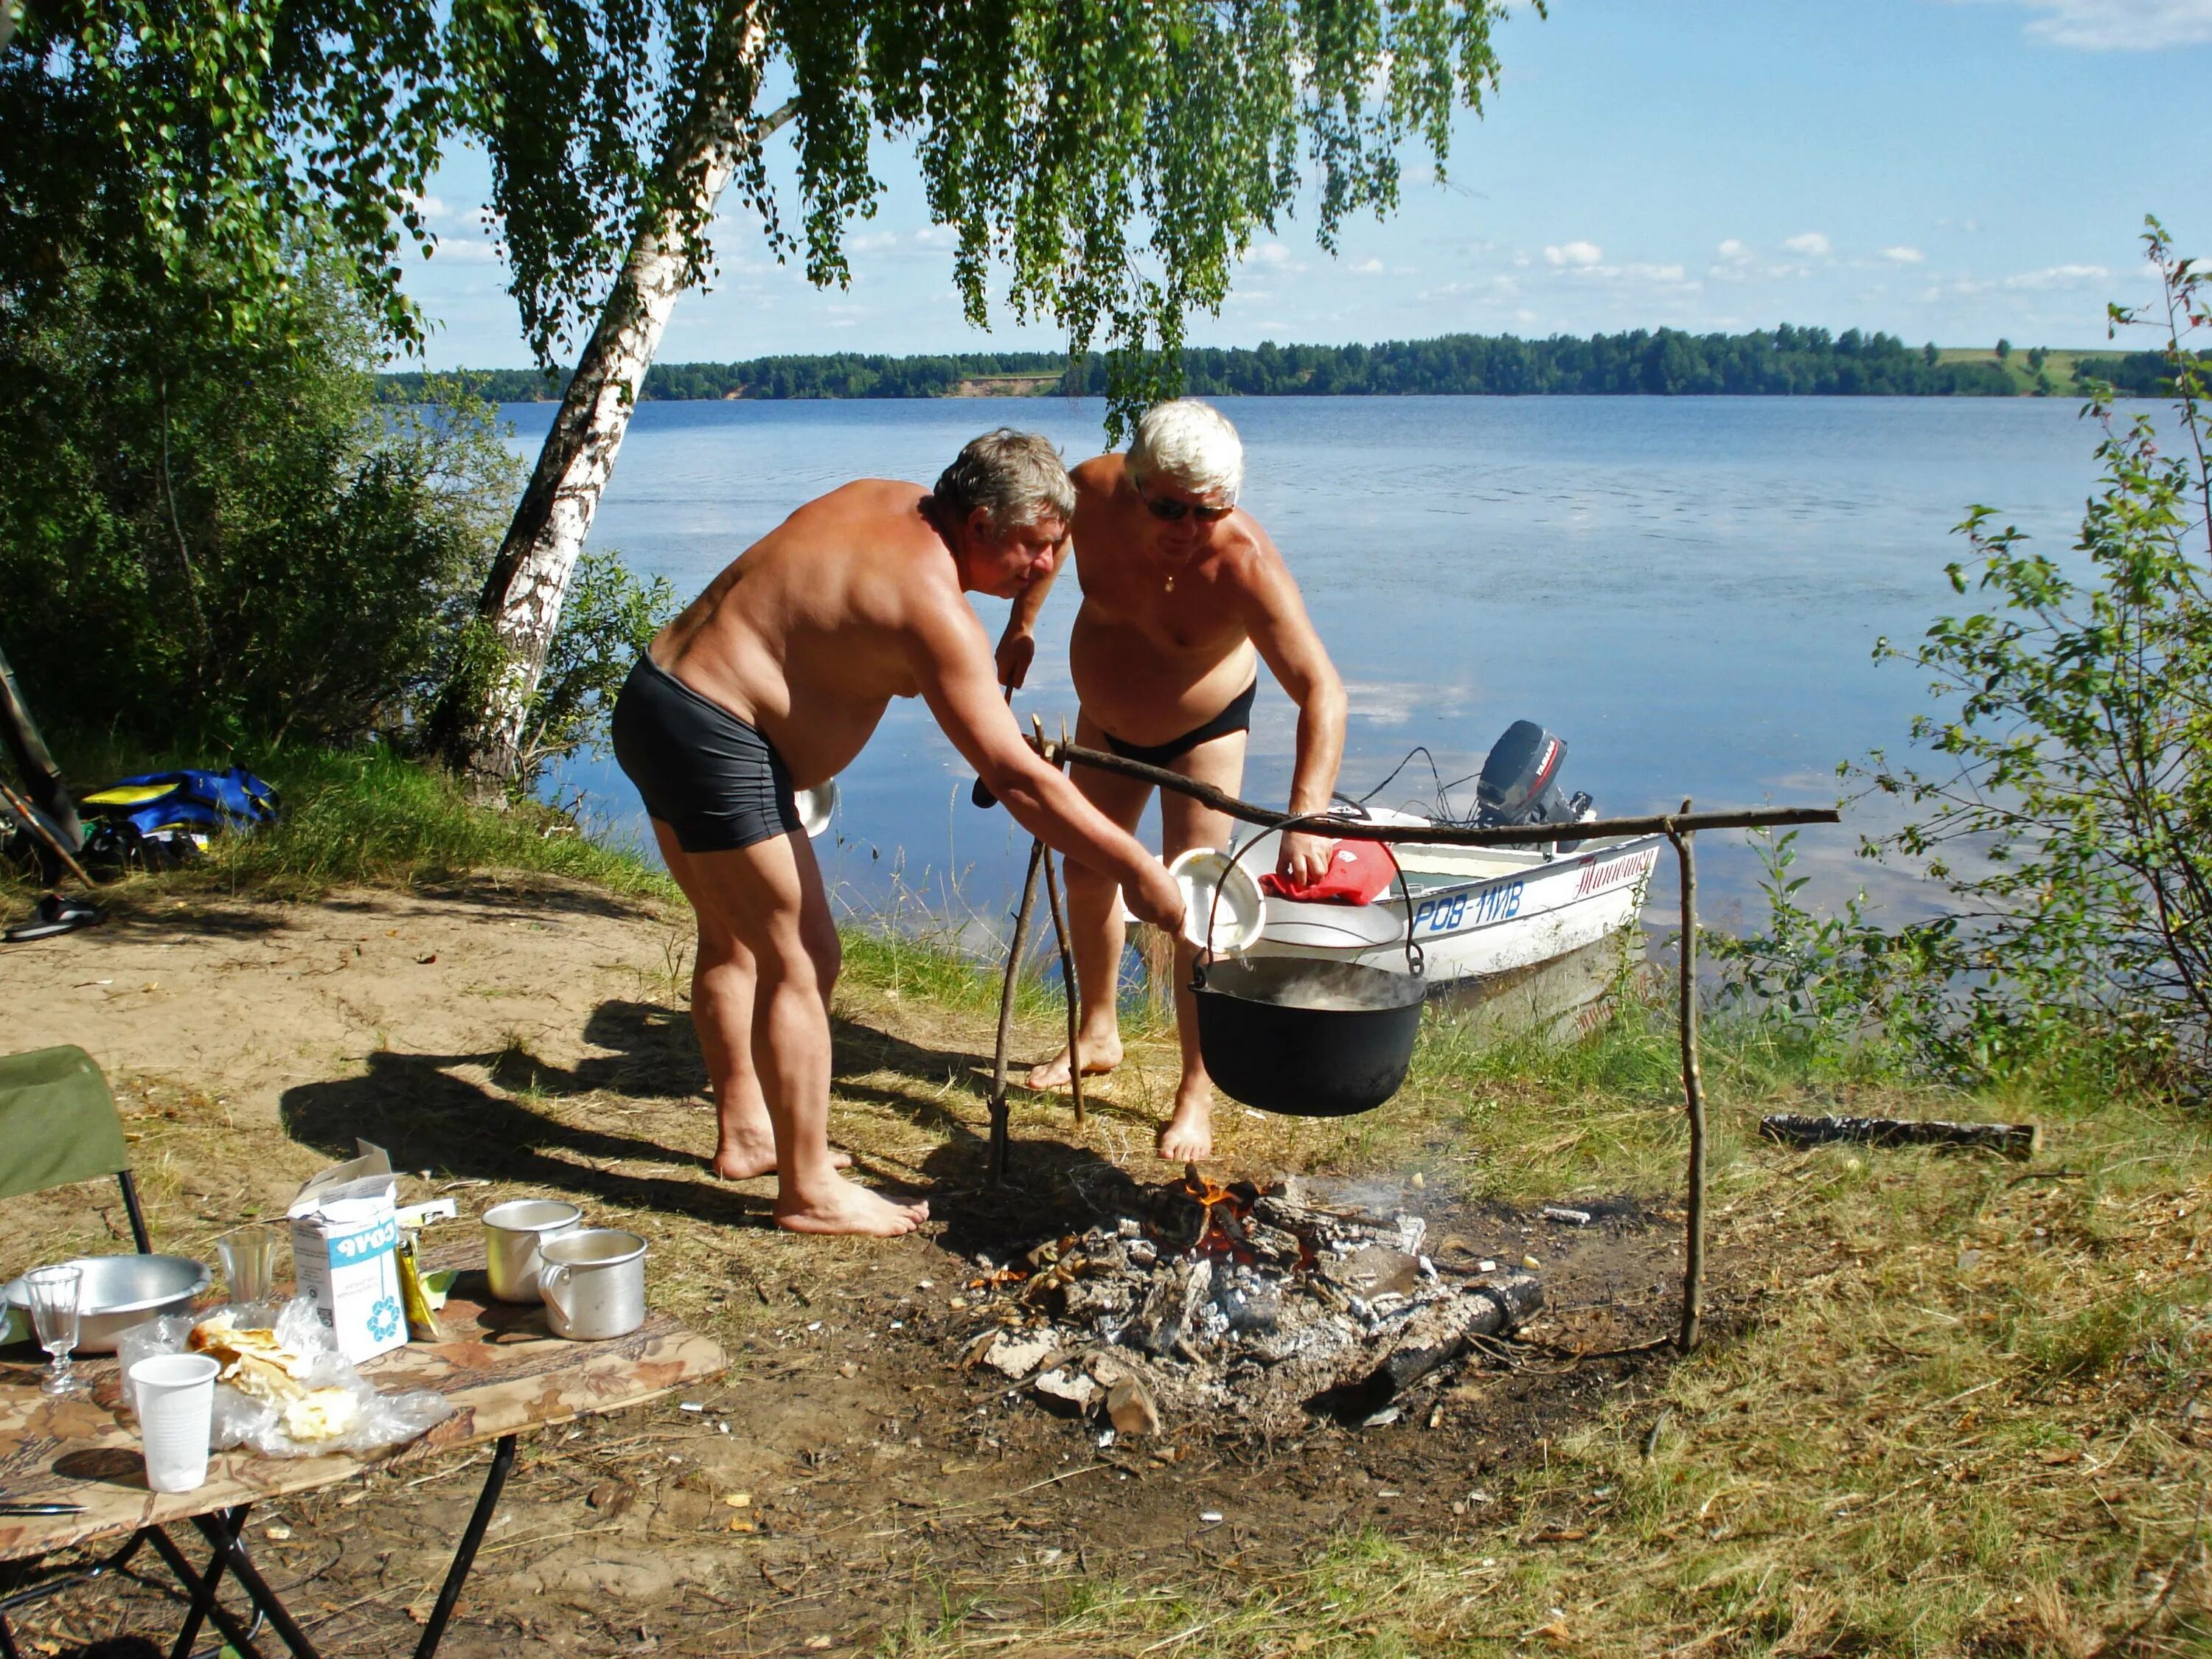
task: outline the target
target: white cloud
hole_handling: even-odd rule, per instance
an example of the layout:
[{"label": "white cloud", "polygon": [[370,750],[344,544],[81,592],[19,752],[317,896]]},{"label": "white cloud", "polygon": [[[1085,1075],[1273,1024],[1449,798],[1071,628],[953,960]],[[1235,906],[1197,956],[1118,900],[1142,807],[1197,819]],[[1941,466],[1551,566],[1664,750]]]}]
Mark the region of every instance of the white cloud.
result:
[{"label": "white cloud", "polygon": [[1588,267],[1598,265],[1602,259],[1602,250],[1596,245],[1586,240],[1574,240],[1561,246],[1547,246],[1544,250],[1544,256],[1547,263],[1555,267]]},{"label": "white cloud", "polygon": [[1910,246],[1897,246],[1882,249],[1880,255],[1882,258],[1896,264],[1917,264],[1926,258],[1922,251]]},{"label": "white cloud", "polygon": [[1933,302],[1948,298],[1972,297],[1990,292],[1997,286],[1990,282],[1970,278],[1959,278],[1948,283],[1934,284],[1922,292],[1920,297],[1923,302]]},{"label": "white cloud", "polygon": [[1379,258],[1371,258],[1349,268],[1353,274],[1372,276],[1383,274],[1385,267]]},{"label": "white cloud", "polygon": [[1256,245],[1248,251],[1243,258],[1244,263],[1274,270],[1298,270],[1304,268],[1302,263],[1296,260],[1287,247],[1279,241],[1269,241]]},{"label": "white cloud", "polygon": [[500,256],[495,247],[489,242],[465,236],[447,235],[437,237],[433,249],[426,257],[443,259],[450,263],[496,263]]},{"label": "white cloud", "polygon": [[2009,289],[2039,290],[2081,287],[2109,282],[2113,273],[2102,265],[2068,264],[2008,276],[2003,279],[2003,286]]},{"label": "white cloud", "polygon": [[1808,232],[1785,239],[1781,246],[1789,252],[1807,257],[1816,258],[1827,256],[1832,251],[1832,244],[1828,237],[1818,232]]},{"label": "white cloud", "polygon": [[2027,33],[2057,46],[2087,51],[2153,51],[2212,42],[2212,0],[1997,0],[2001,3],[2018,4],[2035,15],[2027,27]]},{"label": "white cloud", "polygon": [[1733,263],[1741,263],[1749,260],[1752,250],[1741,240],[1730,238],[1721,241],[1716,251],[1720,258]]}]

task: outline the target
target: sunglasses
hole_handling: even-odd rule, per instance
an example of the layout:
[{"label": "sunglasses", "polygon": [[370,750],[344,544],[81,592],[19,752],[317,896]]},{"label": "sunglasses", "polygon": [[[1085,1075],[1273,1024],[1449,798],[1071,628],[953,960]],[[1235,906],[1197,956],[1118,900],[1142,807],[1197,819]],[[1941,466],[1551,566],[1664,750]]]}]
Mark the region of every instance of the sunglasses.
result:
[{"label": "sunglasses", "polygon": [[1210,525],[1219,522],[1235,510],[1233,506],[1202,506],[1171,499],[1150,496],[1140,489],[1137,492],[1150,513],[1158,520],[1170,523],[1180,522],[1187,516],[1194,517],[1199,523]]}]

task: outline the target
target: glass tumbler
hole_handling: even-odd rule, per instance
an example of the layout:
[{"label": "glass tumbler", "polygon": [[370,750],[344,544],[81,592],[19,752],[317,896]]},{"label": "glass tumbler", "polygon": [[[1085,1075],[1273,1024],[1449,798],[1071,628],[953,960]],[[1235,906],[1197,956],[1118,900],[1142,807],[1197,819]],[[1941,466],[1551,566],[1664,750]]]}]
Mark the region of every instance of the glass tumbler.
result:
[{"label": "glass tumbler", "polygon": [[271,1298],[278,1237],[273,1228],[257,1224],[242,1227],[219,1237],[216,1241],[229,1301],[234,1304],[260,1304]]},{"label": "glass tumbler", "polygon": [[41,1392],[52,1397],[79,1393],[82,1386],[73,1378],[70,1356],[79,1340],[80,1294],[82,1282],[82,1269],[73,1266],[52,1266],[33,1269],[24,1275],[36,1334],[41,1347],[52,1357],[52,1364],[41,1384]]}]

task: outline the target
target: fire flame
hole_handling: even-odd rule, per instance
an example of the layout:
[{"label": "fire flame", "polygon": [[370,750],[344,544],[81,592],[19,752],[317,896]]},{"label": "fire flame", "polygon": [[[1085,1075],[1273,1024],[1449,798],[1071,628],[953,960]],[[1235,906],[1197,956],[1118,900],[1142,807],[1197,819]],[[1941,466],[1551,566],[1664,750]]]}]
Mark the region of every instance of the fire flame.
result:
[{"label": "fire flame", "polygon": [[1194,1163],[1187,1163],[1180,1190],[1185,1196],[1205,1209],[1206,1220],[1200,1237],[1191,1248],[1194,1253],[1248,1264],[1256,1259],[1242,1225],[1249,1204],[1243,1196],[1203,1175]]}]

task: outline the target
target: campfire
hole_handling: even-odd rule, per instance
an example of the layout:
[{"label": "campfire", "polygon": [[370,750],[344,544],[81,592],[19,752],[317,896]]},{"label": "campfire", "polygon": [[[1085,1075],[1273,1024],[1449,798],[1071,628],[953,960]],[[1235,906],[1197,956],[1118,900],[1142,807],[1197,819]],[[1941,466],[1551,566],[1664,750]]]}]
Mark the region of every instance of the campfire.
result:
[{"label": "campfire", "polygon": [[1118,1435],[1157,1433],[1164,1417],[1202,1414],[1269,1433],[1291,1431],[1315,1412],[1365,1425],[1392,1420],[1401,1395],[1486,1340],[1504,1335],[1542,1305],[1542,1288],[1532,1273],[1443,1269],[1422,1251],[1427,1225],[1394,1188],[1300,1180],[1218,1184],[1188,1166],[1182,1180],[1148,1188],[1126,1184],[1088,1231],[1045,1241],[1011,1261],[981,1260],[975,1280],[993,1322],[969,1346],[968,1364],[994,1368],[1058,1411],[1106,1415]]}]

